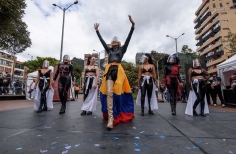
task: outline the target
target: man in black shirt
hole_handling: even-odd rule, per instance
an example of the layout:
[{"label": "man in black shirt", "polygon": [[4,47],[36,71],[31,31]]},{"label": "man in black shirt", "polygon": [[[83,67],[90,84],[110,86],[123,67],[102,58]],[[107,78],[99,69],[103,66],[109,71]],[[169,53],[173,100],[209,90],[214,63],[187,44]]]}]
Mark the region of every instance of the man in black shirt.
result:
[{"label": "man in black shirt", "polygon": [[216,106],[217,103],[216,99],[217,93],[221,102],[222,107],[226,106],[225,105],[221,90],[221,78],[216,76],[216,73],[213,73],[213,79],[211,81],[212,94],[212,98],[214,106]]}]

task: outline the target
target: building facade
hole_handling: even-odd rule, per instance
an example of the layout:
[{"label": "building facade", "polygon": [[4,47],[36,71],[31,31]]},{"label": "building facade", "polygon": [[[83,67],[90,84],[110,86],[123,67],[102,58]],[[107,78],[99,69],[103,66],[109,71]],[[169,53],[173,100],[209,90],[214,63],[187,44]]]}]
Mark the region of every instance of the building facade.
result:
[{"label": "building facade", "polygon": [[0,71],[4,73],[3,74],[9,73],[9,75],[10,73],[12,77],[14,73],[14,65],[16,58],[15,56],[2,52],[0,52]]},{"label": "building facade", "polygon": [[228,32],[236,33],[236,17],[235,19],[236,13],[236,0],[203,0],[202,3],[195,13],[196,17],[194,21],[195,25],[195,31],[197,43],[197,50],[200,54],[201,60],[206,63],[206,67],[209,74],[213,73],[217,71],[216,66],[232,56],[228,47],[229,47],[230,42],[227,41],[229,37]]}]

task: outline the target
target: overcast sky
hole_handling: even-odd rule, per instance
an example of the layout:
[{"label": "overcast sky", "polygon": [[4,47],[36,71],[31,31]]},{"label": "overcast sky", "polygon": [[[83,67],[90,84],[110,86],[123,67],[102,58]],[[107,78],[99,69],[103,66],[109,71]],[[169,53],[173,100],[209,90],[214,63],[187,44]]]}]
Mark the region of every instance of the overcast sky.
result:
[{"label": "overcast sky", "polygon": [[[129,32],[131,25],[127,16],[130,14],[135,22],[135,29],[128,48],[123,60],[130,62],[135,62],[135,54],[138,52],[149,52],[153,50],[160,52],[172,54],[175,53],[175,40],[166,37],[167,34],[173,37],[177,37],[183,33],[186,34],[178,39],[178,51],[180,51],[183,45],[188,45],[194,50],[196,51],[194,29],[195,10],[201,5],[202,0],[118,0],[80,0],[78,4],[71,7],[66,11],[65,17],[64,40],[63,54],[69,54],[71,58],[75,57],[82,58],[85,53],[93,53],[93,49],[100,51],[104,50],[99,40],[93,27],[94,23],[100,23],[99,30],[106,43],[110,43],[113,36],[118,36],[122,44],[123,44]],[[59,59],[60,55],[62,28],[63,11],[57,7],[53,7],[52,3],[55,3],[63,8],[67,8],[70,4],[74,2],[73,0],[26,0],[27,6],[25,13],[26,13],[23,19],[26,23],[30,32],[30,37],[32,41],[32,46],[23,53],[17,55],[19,61],[25,61],[31,58],[28,54],[32,55],[34,60],[37,56],[46,57],[52,57]]]}]

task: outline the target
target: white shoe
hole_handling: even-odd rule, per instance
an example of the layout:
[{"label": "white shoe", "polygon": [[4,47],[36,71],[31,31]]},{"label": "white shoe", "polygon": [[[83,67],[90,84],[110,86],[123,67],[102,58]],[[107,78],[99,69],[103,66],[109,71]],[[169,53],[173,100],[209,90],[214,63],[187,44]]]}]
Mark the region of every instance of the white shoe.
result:
[{"label": "white shoe", "polygon": [[217,106],[215,103],[214,106]]},{"label": "white shoe", "polygon": [[225,104],[222,104],[222,107],[225,107]]}]

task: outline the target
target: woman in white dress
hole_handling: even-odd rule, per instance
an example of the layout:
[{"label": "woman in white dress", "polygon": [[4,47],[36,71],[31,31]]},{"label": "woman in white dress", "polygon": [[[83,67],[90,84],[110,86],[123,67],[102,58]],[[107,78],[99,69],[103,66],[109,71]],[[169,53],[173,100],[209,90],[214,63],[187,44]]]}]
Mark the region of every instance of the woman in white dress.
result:
[{"label": "woman in white dress", "polygon": [[139,90],[136,102],[137,105],[141,105],[141,116],[144,116],[144,107],[146,107],[150,110],[147,112],[151,115],[154,115],[153,110],[154,109],[158,109],[157,100],[155,92],[155,89],[158,88],[157,80],[156,75],[155,67],[154,67],[152,59],[150,55],[148,54],[144,54],[146,55],[143,55],[140,61],[142,62],[142,64],[139,68],[138,78],[138,82]]},{"label": "woman in white dress", "polygon": [[205,97],[206,93],[206,86],[205,81],[210,77],[208,73],[205,69],[201,68],[200,62],[198,59],[194,59],[196,60],[193,60],[193,67],[188,70],[188,78],[190,89],[189,96],[186,108],[185,114],[190,115],[198,116],[200,112],[200,115],[205,117],[205,114],[209,113],[208,105]]},{"label": "woman in white dress", "polygon": [[95,66],[95,57],[93,57],[89,56],[87,60],[87,66],[84,67],[84,70],[82,75],[83,83],[82,87],[84,90],[84,102],[81,109],[82,111],[81,116],[86,115],[91,115],[93,111],[97,111],[96,110],[97,101],[98,89],[99,69],[97,68],[99,67]]},{"label": "woman in white dress", "polygon": [[35,82],[34,89],[34,103],[35,101],[34,110],[38,111],[37,112],[37,113],[41,113],[43,111],[51,110],[53,107],[52,100],[53,102],[53,95],[54,91],[52,87],[52,81],[53,73],[49,67],[49,63],[46,59],[43,63],[43,69],[38,70],[38,73],[37,78]]}]

